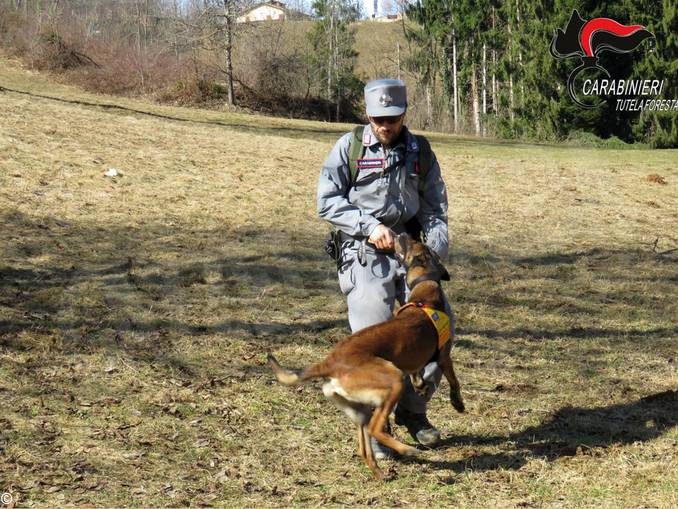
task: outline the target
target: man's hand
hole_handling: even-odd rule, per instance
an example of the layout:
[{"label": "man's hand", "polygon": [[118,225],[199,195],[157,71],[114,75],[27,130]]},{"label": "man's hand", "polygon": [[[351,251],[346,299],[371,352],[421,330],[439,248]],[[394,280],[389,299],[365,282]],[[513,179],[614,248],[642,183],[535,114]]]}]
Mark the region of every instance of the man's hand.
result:
[{"label": "man's hand", "polygon": [[394,249],[394,240],[395,236],[393,231],[389,228],[382,224],[379,224],[372,232],[368,238],[368,242],[374,245],[377,249],[381,250],[385,250]]}]

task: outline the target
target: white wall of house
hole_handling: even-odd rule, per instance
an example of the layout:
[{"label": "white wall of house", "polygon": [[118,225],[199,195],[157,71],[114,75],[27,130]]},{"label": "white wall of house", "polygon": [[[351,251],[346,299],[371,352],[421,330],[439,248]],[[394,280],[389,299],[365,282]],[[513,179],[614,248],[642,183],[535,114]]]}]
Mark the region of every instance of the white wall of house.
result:
[{"label": "white wall of house", "polygon": [[262,5],[253,9],[242,16],[238,17],[236,21],[239,22],[249,22],[269,20],[277,20],[284,19],[285,15],[285,10],[269,5]]}]

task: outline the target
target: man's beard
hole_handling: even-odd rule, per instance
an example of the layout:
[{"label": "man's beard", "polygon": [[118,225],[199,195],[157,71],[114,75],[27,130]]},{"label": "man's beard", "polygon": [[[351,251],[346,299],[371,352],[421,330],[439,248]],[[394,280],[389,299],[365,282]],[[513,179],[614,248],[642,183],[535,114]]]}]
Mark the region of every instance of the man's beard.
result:
[{"label": "man's beard", "polygon": [[386,146],[394,145],[404,130],[401,125],[398,131],[392,129],[387,135],[384,135],[379,132],[377,128],[373,129],[375,136],[379,142]]}]

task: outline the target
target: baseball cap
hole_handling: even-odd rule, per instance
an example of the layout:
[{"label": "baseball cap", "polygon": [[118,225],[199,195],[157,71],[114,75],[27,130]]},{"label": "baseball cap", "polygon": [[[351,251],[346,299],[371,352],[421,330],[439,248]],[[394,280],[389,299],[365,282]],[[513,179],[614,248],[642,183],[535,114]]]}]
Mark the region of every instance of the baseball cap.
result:
[{"label": "baseball cap", "polygon": [[368,116],[376,117],[402,115],[407,110],[407,103],[406,88],[403,81],[396,79],[377,79],[369,82],[365,85],[364,92],[366,107],[366,112]]}]

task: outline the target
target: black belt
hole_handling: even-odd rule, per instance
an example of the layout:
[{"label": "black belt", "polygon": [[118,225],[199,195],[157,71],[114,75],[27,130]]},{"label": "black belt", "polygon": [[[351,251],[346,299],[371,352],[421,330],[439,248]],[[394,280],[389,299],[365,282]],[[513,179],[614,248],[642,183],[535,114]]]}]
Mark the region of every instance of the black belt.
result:
[{"label": "black belt", "polygon": [[346,242],[353,241],[362,242],[362,241],[367,238],[363,236],[353,236],[346,233],[340,230],[338,231],[341,243]]},{"label": "black belt", "polygon": [[[353,241],[361,242],[369,237],[367,237],[362,235],[358,235],[354,236],[346,233],[340,230],[337,230],[340,236],[340,242]],[[398,235],[406,231],[402,228],[391,228],[395,235]]]},{"label": "black belt", "polygon": [[357,245],[357,261],[364,267],[367,263],[365,255],[368,252],[379,254],[394,255],[394,249],[386,250],[382,250],[377,248],[372,244],[367,241],[367,237],[363,236],[352,236],[341,231],[339,231],[339,237],[342,244],[345,242],[351,242],[355,245]]},{"label": "black belt", "polygon": [[360,244],[365,243],[366,248],[370,250],[378,253],[387,254],[393,254],[393,249],[386,250],[382,250],[377,248],[371,243],[367,241],[367,237],[363,236],[352,236],[341,231],[340,232],[340,242],[349,242],[353,241]]}]

